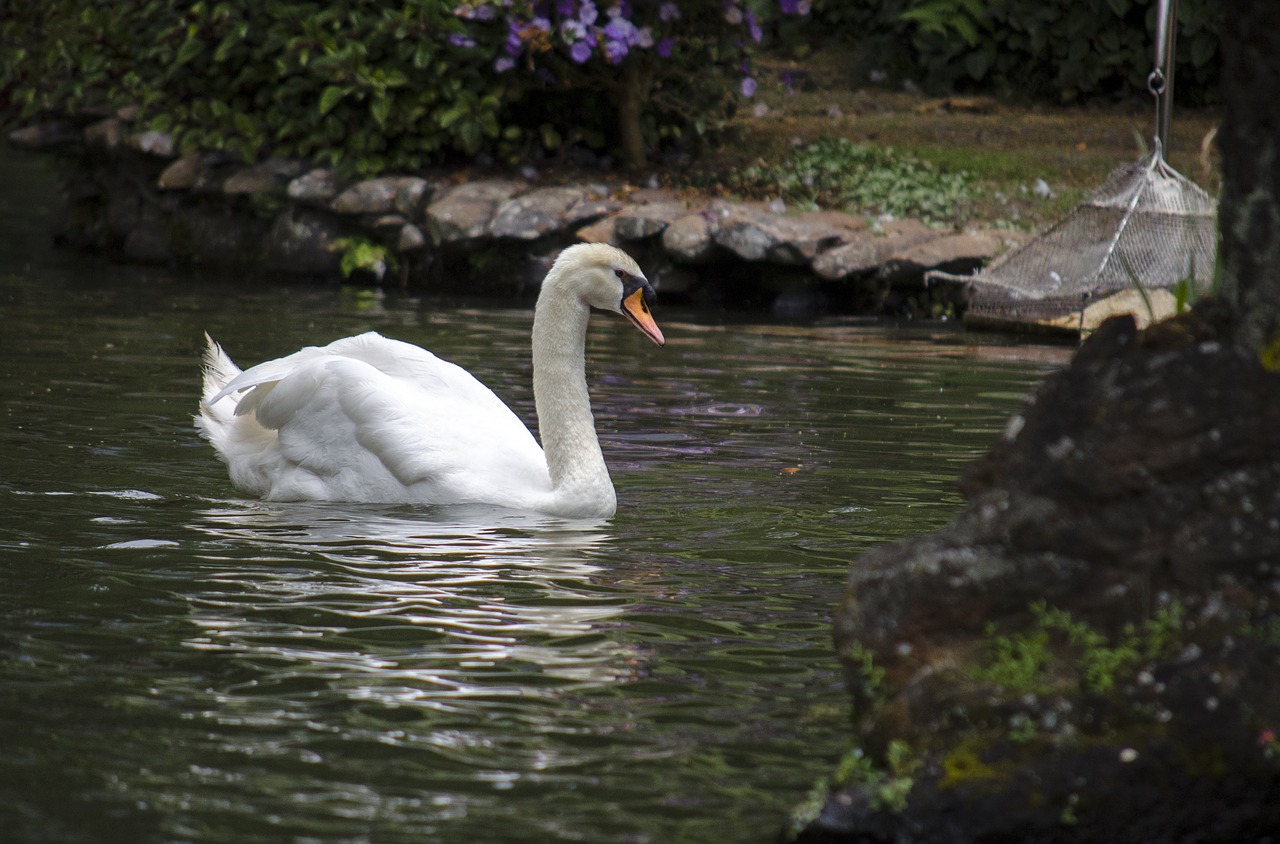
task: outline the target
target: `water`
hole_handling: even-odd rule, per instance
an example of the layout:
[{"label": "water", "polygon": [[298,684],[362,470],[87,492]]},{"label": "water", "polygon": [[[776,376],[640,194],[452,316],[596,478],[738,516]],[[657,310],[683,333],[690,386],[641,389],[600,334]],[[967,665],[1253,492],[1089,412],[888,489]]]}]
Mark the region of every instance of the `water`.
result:
[{"label": "water", "polygon": [[791,326],[658,309],[669,344],[660,350],[620,320],[596,319],[588,349],[599,429],[619,493],[619,516],[605,523],[575,523],[494,511],[465,513],[396,506],[266,504],[243,499],[191,425],[205,328],[243,364],[371,328],[427,346],[471,369],[530,419],[527,304],[481,306],[109,265],[47,247],[48,184],[28,156],[0,155],[0,407],[0,824],[8,841],[769,842],[792,806],[846,749],[848,711],[828,627],[851,561],[871,545],[945,524],[960,502],[952,486],[959,468],[983,449],[1037,379],[1064,360],[1066,349],[1014,346],[940,326],[907,330],[867,321]]}]

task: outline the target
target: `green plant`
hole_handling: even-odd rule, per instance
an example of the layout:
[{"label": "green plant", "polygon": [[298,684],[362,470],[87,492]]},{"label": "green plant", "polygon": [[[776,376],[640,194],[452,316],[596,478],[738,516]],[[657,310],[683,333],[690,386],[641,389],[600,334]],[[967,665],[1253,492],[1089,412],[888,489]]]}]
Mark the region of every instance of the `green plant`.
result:
[{"label": "green plant", "polygon": [[993,627],[988,628],[988,648],[984,661],[971,672],[975,681],[1001,686],[1010,695],[1045,692],[1065,680],[1074,682],[1085,690],[1103,693],[1113,690],[1116,684],[1144,663],[1168,654],[1177,647],[1185,613],[1180,603],[1161,608],[1141,626],[1126,625],[1114,642],[1105,634],[1074,618],[1066,611],[1039,602],[1031,606],[1033,624],[1028,630],[1007,636],[997,635]]},{"label": "green plant", "polygon": [[340,268],[344,277],[348,278],[357,271],[369,272],[379,280],[383,279],[388,270],[394,270],[397,266],[397,259],[385,246],[362,237],[348,237],[335,241],[334,248],[342,250]]},{"label": "green plant", "polygon": [[924,159],[889,148],[855,143],[847,139],[825,136],[809,144],[796,148],[791,156],[774,164],[761,162],[735,176],[735,186],[742,189],[773,192],[793,204],[805,206],[840,207],[870,213],[919,218],[927,222],[952,222],[971,200],[970,178],[966,173],[943,171]]},{"label": "green plant", "polygon": [[[921,83],[929,90],[983,89],[997,93],[1069,102],[1143,94],[1153,62],[1154,0],[880,0],[848,10],[836,0],[815,0],[814,23],[857,42],[869,65]],[[1217,102],[1219,87],[1219,45],[1224,16],[1223,5],[1213,0],[1183,0],[1178,6],[1177,95],[1181,101],[1196,104]]]}]

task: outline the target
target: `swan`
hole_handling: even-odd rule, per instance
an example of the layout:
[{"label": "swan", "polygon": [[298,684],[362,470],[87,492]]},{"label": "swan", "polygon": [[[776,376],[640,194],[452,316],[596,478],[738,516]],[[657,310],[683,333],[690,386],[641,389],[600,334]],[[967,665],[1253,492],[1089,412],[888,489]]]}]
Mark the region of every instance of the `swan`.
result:
[{"label": "swan", "polygon": [[240,490],[269,500],[492,505],[571,518],[608,518],[616,512],[616,494],[597,439],[585,375],[585,340],[591,307],[622,314],[660,347],[666,342],[648,307],[656,295],[636,262],[622,250],[603,244],[579,244],[563,249],[545,278],[536,304],[532,332],[533,388],[542,447],[513,411],[469,372],[418,347],[370,332],[300,351],[241,371],[206,333],[202,401],[194,425],[228,467],[231,480]]}]

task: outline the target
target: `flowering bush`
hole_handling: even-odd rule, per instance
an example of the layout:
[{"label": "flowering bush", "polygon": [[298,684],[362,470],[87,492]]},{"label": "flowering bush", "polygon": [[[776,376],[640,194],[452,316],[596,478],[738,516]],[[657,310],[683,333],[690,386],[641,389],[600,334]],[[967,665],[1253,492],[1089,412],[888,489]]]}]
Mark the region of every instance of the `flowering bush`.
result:
[{"label": "flowering bush", "polygon": [[0,111],[28,119],[43,115],[135,105],[149,126],[171,132],[183,150],[220,149],[253,160],[270,155],[307,158],[359,173],[418,169],[452,156],[496,152],[509,160],[574,141],[599,149],[615,147],[633,164],[664,141],[712,127],[727,113],[732,96],[755,92],[745,53],[780,15],[806,12],[805,0],[361,0],[323,4],[308,0],[203,0],[175,5],[171,0],[120,0],[107,4],[68,0],[9,0],[0,19]]},{"label": "flowering bush", "polygon": [[591,115],[614,114],[614,142],[629,165],[643,163],[647,147],[690,130],[700,133],[727,113],[730,91],[753,97],[757,84],[750,71],[747,50],[763,39],[766,25],[779,16],[808,14],[809,0],[684,0],[617,0],[607,3],[590,0],[473,0],[459,4],[454,15],[468,23],[466,32],[451,36],[455,45],[490,53],[493,70],[508,77],[509,88],[534,99],[568,91],[592,104],[589,109],[561,108],[542,111],[563,124],[548,123],[553,138],[565,130],[592,126]]}]

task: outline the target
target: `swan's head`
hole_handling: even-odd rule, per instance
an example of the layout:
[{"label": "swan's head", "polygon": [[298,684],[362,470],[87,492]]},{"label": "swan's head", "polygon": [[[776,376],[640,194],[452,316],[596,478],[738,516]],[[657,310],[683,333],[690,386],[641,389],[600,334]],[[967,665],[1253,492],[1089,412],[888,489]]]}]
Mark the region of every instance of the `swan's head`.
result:
[{"label": "swan's head", "polygon": [[584,244],[572,245],[561,252],[544,282],[544,290],[563,290],[591,307],[622,314],[647,336],[660,346],[665,344],[664,336],[650,313],[650,306],[657,296],[637,263],[623,251],[608,244]]}]

